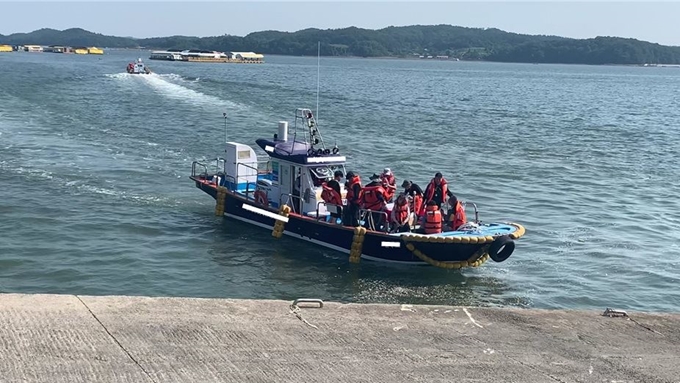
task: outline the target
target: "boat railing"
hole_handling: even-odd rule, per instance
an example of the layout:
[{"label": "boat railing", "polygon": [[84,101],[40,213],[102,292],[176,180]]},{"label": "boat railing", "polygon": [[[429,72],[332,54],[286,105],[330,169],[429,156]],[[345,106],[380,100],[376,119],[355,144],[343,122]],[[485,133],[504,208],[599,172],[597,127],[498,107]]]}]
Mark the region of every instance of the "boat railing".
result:
[{"label": "boat railing", "polygon": [[[218,174],[223,172],[225,162],[225,158],[218,157],[210,161],[215,161],[215,173],[208,173],[208,165],[203,163],[199,161],[192,161],[192,177],[201,176],[205,178],[210,175]],[[196,171],[201,169],[204,171],[200,173]]]},{"label": "boat railing", "polygon": [[[237,164],[236,175],[236,179],[234,183],[238,189],[238,180],[248,176],[240,176],[240,167],[244,167],[251,170],[255,171],[255,174],[259,174],[258,166],[253,166],[239,162]],[[256,182],[246,181],[246,187],[245,194],[246,198],[251,198],[250,194],[255,192],[257,188]],[[253,186],[251,191],[251,185]],[[253,198],[254,200],[254,195]]]},{"label": "boat railing", "polygon": [[[282,206],[284,204],[290,206],[292,210],[292,212],[299,214],[301,213],[298,211],[300,206],[302,205],[302,197],[297,195],[291,194],[284,194],[280,196],[279,202],[279,206]],[[298,202],[296,203],[290,204],[291,200],[296,201]],[[285,198],[285,203],[284,200],[284,196]],[[297,206],[298,208],[295,207]]]},{"label": "boat railing", "polygon": [[[192,164],[192,169],[191,176],[194,177],[201,176],[204,178],[206,178],[208,174],[207,167],[206,165],[202,163],[197,161],[193,161]],[[203,171],[199,173],[197,172],[197,168],[203,170]]]},{"label": "boat railing", "polygon": [[[224,178],[224,185],[228,185],[230,183],[234,185],[236,185],[236,180],[234,177],[234,176],[229,175],[225,175]],[[232,192],[237,191],[232,189],[232,188],[227,188]]]},{"label": "boat railing", "polygon": [[370,230],[377,231],[381,231],[381,230],[376,229],[375,220],[376,215],[380,216],[381,214],[384,218],[383,225],[383,231],[388,233],[389,229],[389,218],[388,214],[384,211],[379,211],[367,209],[360,209],[360,220],[365,221],[368,225]]},{"label": "boat railing", "polygon": [[[326,211],[330,213],[334,213],[340,215],[341,215],[344,207],[344,205],[343,205],[328,203],[324,201],[320,201],[317,203],[316,212],[316,216],[314,216],[318,219],[321,218],[320,215],[320,206],[323,205],[326,207]],[[330,206],[334,211],[335,212],[331,212],[329,209]]]},{"label": "boat railing", "polygon": [[469,201],[463,201],[462,204],[464,210],[467,210],[467,205],[469,204],[473,206],[475,217],[475,223],[479,223],[479,213],[477,205],[473,202]]}]

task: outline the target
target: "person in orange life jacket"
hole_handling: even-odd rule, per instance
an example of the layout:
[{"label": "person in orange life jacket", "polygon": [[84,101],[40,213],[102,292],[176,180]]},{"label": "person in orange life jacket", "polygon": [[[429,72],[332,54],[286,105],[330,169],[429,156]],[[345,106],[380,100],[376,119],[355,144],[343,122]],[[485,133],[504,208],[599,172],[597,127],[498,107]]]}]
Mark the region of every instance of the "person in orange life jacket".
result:
[{"label": "person in orange life jacket", "polygon": [[393,174],[389,168],[385,168],[382,173],[380,177],[383,183],[383,186],[385,190],[385,196],[388,203],[392,201],[394,196],[396,192],[396,182],[395,178]]},{"label": "person in orange life jacket", "polygon": [[448,200],[451,207],[450,213],[448,218],[447,223],[451,230],[454,231],[467,222],[466,214],[464,209],[462,205],[455,195]]},{"label": "person in orange life jacket", "polygon": [[437,204],[434,200],[427,201],[427,203],[421,226],[422,230],[425,234],[432,234],[441,233],[443,228],[443,222],[441,210]]},{"label": "person in orange life jacket", "polygon": [[343,177],[343,174],[341,170],[338,170],[334,172],[334,178],[329,181],[324,183],[326,185],[331,188],[331,189],[337,193],[337,201],[335,202],[331,202],[327,201],[325,202],[340,204],[338,205],[342,205],[342,200],[341,193],[340,182]]},{"label": "person in orange life jacket", "polygon": [[[386,204],[385,193],[380,176],[374,173],[370,178],[371,182],[364,187],[361,193],[361,202],[363,209],[372,210],[371,215],[375,230],[380,230],[380,228],[384,222],[383,214],[375,213],[383,210]],[[367,219],[366,225],[370,224],[369,220]]]},{"label": "person in orange life jacket", "polygon": [[[322,188],[323,190],[321,194],[322,199],[328,204],[338,205],[337,209],[342,209],[342,200],[340,184],[339,183],[343,176],[342,171],[338,170],[334,172],[334,178],[322,184]],[[342,216],[334,211],[330,213],[330,216],[336,219]],[[328,207],[332,210],[336,210],[336,207]]]},{"label": "person in orange life jacket", "polygon": [[362,189],[360,176],[351,171],[347,173],[345,187],[347,191],[346,197],[347,201],[347,206],[344,210],[343,225],[350,226],[359,226],[360,200],[361,191]]},{"label": "person in orange life jacket", "polygon": [[409,232],[410,230],[409,219],[411,215],[408,201],[406,195],[401,194],[397,199],[391,212],[390,223],[390,232]]},{"label": "person in orange life jacket", "polygon": [[437,172],[426,188],[424,194],[424,202],[435,201],[436,204],[441,208],[442,203],[446,200],[447,196],[451,196],[453,195],[448,189],[447,181],[443,177],[441,172]]},{"label": "person in orange life jacket", "polygon": [[423,193],[422,189],[416,184],[412,183],[412,181],[405,180],[402,184],[402,187],[404,187],[404,193],[412,198],[412,210],[416,215],[420,217],[424,214]]}]

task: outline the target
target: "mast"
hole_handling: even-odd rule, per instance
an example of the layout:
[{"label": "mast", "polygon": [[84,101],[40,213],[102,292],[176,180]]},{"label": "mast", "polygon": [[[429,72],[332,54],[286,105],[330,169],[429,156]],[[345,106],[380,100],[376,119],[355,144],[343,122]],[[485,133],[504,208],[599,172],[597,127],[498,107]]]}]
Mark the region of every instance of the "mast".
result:
[{"label": "mast", "polygon": [[[225,111],[223,114],[224,122],[225,140],[225,146],[228,141],[227,124],[227,114]],[[226,145],[225,147],[225,152],[226,150]]]},{"label": "mast", "polygon": [[317,122],[318,124],[319,118],[319,102],[320,80],[320,41],[318,41],[317,54],[317,90],[316,105],[316,109],[315,113]]}]

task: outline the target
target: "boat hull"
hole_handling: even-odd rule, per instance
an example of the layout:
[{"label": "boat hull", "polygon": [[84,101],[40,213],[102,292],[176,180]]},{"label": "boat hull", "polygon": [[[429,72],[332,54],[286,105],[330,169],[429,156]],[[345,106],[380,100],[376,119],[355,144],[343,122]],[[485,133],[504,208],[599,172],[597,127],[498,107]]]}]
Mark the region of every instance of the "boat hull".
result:
[{"label": "boat hull", "polygon": [[[428,264],[448,268],[457,268],[469,266],[478,266],[489,258],[488,252],[494,240],[504,234],[502,228],[512,235],[514,227],[506,225],[508,228],[499,226],[500,234],[495,236],[479,236],[473,239],[469,236],[457,237],[430,236],[406,233],[402,234],[390,234],[373,231],[365,231],[358,252],[354,250],[355,255],[365,259],[405,264],[424,265]],[[357,229],[313,218],[291,213],[287,215],[288,221],[283,226],[282,234],[300,239],[347,254],[352,258],[353,246],[357,240]],[[274,230],[277,220],[271,216],[281,214],[278,209],[260,205],[238,193],[226,191],[224,199],[224,215],[228,217],[260,227]],[[192,177],[197,187],[217,200],[218,196],[216,185],[201,179]]]}]

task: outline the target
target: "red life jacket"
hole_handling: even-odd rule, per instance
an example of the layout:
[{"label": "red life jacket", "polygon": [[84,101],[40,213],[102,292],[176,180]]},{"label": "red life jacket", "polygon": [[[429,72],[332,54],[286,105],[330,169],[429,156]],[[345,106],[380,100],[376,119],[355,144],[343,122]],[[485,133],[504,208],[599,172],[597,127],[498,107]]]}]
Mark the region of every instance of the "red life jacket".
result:
[{"label": "red life jacket", "polygon": [[435,192],[436,187],[440,187],[442,192],[441,194],[442,198],[442,202],[447,200],[447,193],[448,189],[447,182],[443,177],[439,184],[440,185],[435,184],[435,179],[433,178],[430,182],[426,188],[425,194],[425,203],[433,199]]},{"label": "red life jacket", "polygon": [[[362,189],[361,197],[361,201],[363,208],[370,210],[380,211],[385,205],[384,197],[385,193],[384,188],[380,185],[375,185],[373,186],[367,186]],[[383,196],[383,201],[378,197],[379,195]]]},{"label": "red life jacket", "polygon": [[424,230],[426,234],[433,234],[442,232],[442,217],[441,212],[437,206],[427,206],[425,216],[425,221]]},{"label": "red life jacket", "polygon": [[393,174],[388,175],[382,174],[381,176],[381,180],[385,189],[385,196],[386,200],[390,200],[394,195],[396,192],[396,183],[395,178]]},{"label": "red life jacket", "polygon": [[402,204],[398,203],[402,200],[398,200],[394,205],[391,215],[391,220],[401,226],[402,226],[408,222],[410,211],[407,201],[404,199]]},{"label": "red life jacket", "polygon": [[328,186],[325,181],[322,185],[322,189],[321,197],[325,202],[329,204],[342,205],[342,198],[340,194],[334,189]]},{"label": "red life jacket", "polygon": [[459,201],[457,201],[453,213],[451,213],[449,221],[451,222],[451,226],[452,230],[456,230],[467,222],[466,214],[464,209]]},{"label": "red life jacket", "polygon": [[423,198],[421,195],[417,194],[413,197],[413,210],[417,216],[423,216],[424,212],[423,209]]},{"label": "red life jacket", "polygon": [[354,185],[358,184],[360,189],[361,189],[361,185],[360,176],[356,175],[349,180],[348,179],[346,198],[348,202],[348,205],[353,203],[358,204],[358,199],[360,196],[358,195],[354,196]]}]

